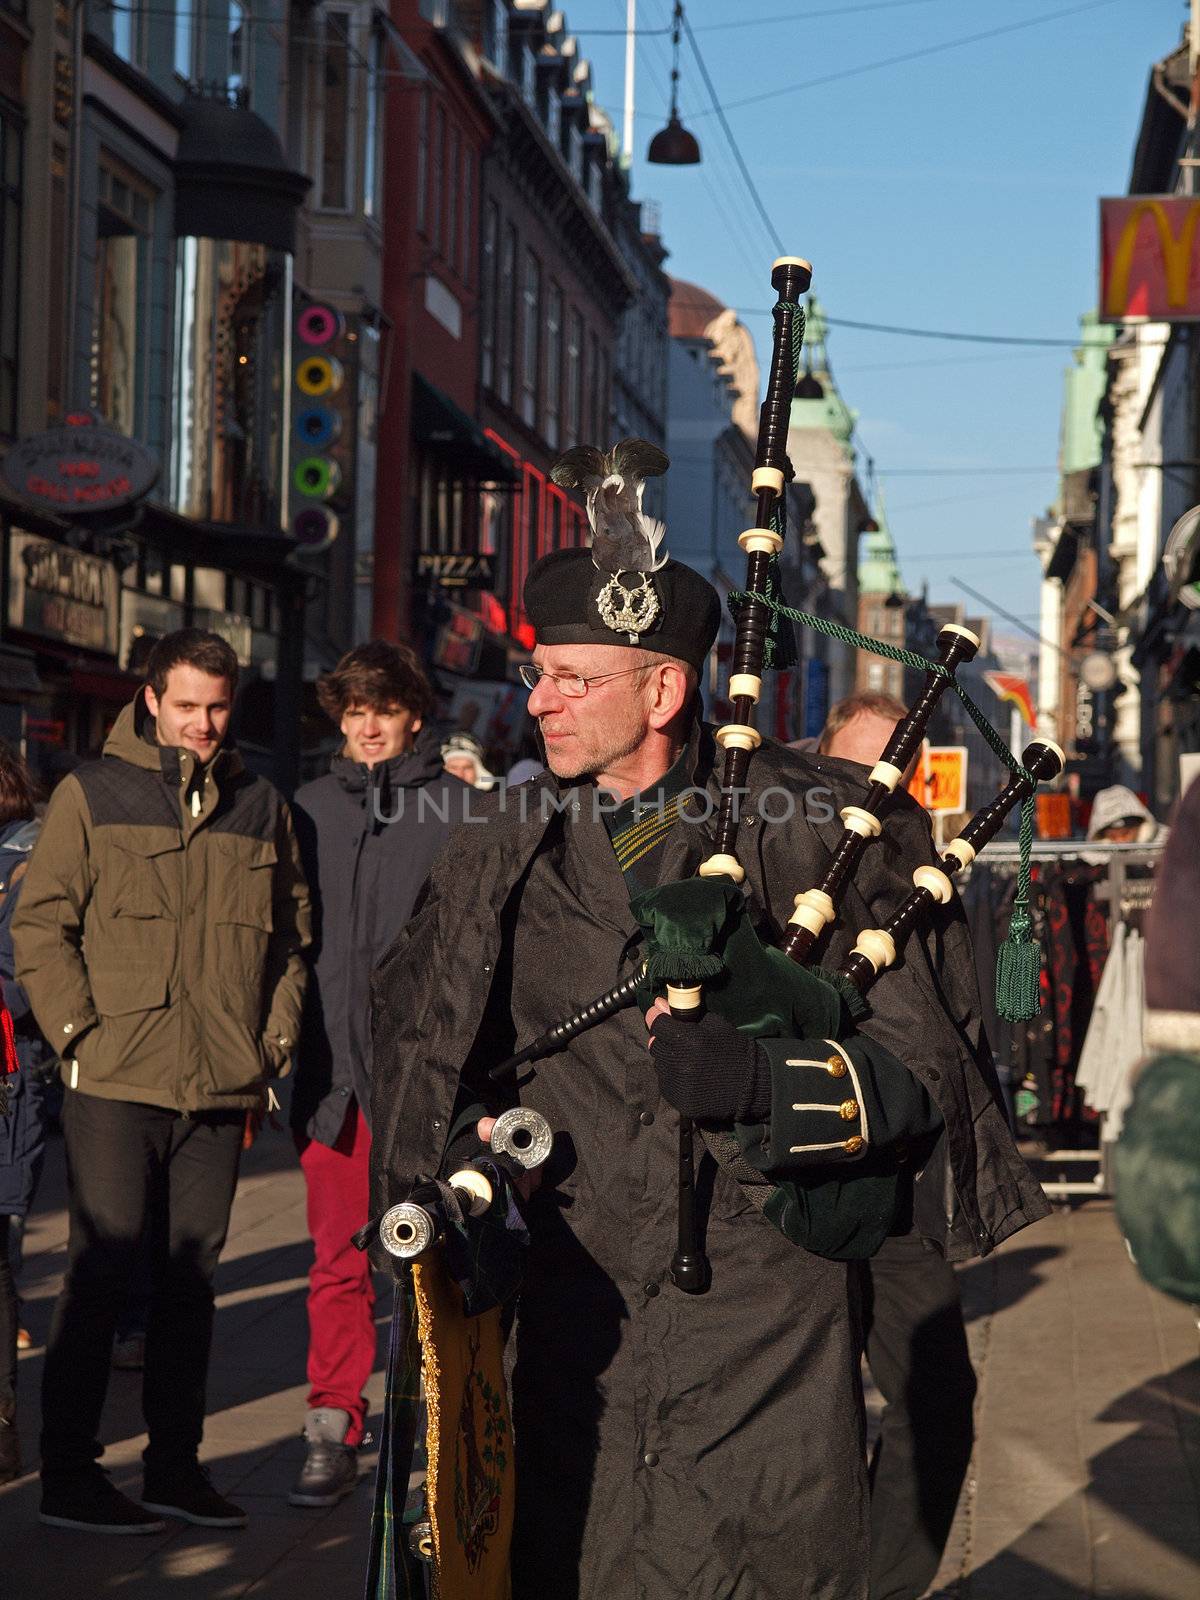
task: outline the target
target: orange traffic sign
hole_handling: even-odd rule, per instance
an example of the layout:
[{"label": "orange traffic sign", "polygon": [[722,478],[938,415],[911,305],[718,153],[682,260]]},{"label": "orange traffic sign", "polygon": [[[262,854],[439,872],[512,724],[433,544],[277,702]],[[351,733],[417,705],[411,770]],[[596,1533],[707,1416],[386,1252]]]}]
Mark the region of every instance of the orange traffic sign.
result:
[{"label": "orange traffic sign", "polygon": [[908,791],[931,812],[957,813],[965,811],[967,803],[967,748],[962,746],[936,746],[924,745]]}]

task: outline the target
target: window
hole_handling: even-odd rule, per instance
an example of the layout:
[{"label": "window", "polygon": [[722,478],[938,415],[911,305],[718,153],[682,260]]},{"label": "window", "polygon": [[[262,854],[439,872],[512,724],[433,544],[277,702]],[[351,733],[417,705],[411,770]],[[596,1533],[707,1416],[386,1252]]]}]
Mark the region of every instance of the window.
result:
[{"label": "window", "polygon": [[502,78],[508,75],[508,12],[506,0],[491,0],[489,16],[489,36],[488,47],[491,61]]},{"label": "window", "polygon": [[561,147],[562,125],[561,100],[558,91],[552,87],[548,90],[547,103],[546,128],[549,139],[557,151]]},{"label": "window", "polygon": [[472,239],[472,229],[474,186],[474,152],[468,147],[464,147],[463,156],[461,202],[460,245],[460,277],[465,284],[469,284],[473,278]]},{"label": "window", "polygon": [[427,234],[428,217],[427,186],[429,143],[429,93],[422,88],[420,95],[416,180],[417,226],[420,233]]},{"label": "window", "polygon": [[584,149],[582,133],[577,121],[573,120],[570,126],[568,142],[568,162],[571,172],[578,182],[583,183],[583,157]]},{"label": "window", "polygon": [[536,428],[539,384],[538,360],[540,338],[541,266],[533,251],[526,251],[523,294],[522,359],[522,391],[521,416],[529,426]]},{"label": "window", "polygon": [[[350,122],[350,13],[346,11],[330,11],[325,14],[323,54],[323,92],[321,116],[319,207],[326,210],[343,211],[349,210],[349,170],[351,147]],[[233,58],[233,35],[231,26],[231,65]]]},{"label": "window", "polygon": [[446,201],[446,238],[444,255],[448,264],[453,267],[456,262],[458,247],[459,191],[461,152],[461,136],[459,127],[452,128],[449,150],[449,180]]},{"label": "window", "polygon": [[582,398],[582,360],[583,330],[581,314],[573,307],[568,313],[565,381],[566,387],[565,404],[566,410],[564,444],[570,448],[580,441]]},{"label": "window", "polygon": [[443,233],[442,229],[444,170],[446,131],[446,115],[444,107],[439,105],[436,109],[434,120],[434,132],[430,170],[430,186],[429,227],[430,237],[436,249],[440,252],[442,248]]},{"label": "window", "polygon": [[[249,30],[246,9],[241,0],[230,0],[227,22],[227,87],[232,90],[241,90],[249,77],[248,66]],[[343,12],[341,25],[344,30],[348,28],[348,22]],[[343,51],[347,47],[343,41]]]},{"label": "window", "polygon": [[596,417],[596,441],[602,450],[608,448],[610,425],[609,421],[610,391],[609,358],[606,351],[600,357],[598,376],[598,403]]},{"label": "window", "polygon": [[545,334],[544,409],[543,436],[551,448],[558,448],[560,437],[560,421],[562,368],[562,328],[563,298],[561,289],[552,282],[548,290]]},{"label": "window", "polygon": [[366,216],[379,219],[382,209],[382,188],[383,166],[381,155],[381,143],[383,130],[385,47],[384,34],[379,26],[371,30],[366,89],[366,118],[363,181],[363,209]]},{"label": "window", "polygon": [[515,318],[517,236],[515,226],[508,224],[504,230],[501,253],[497,302],[497,351],[498,373],[497,393],[504,403],[511,405],[513,398],[513,370]]},{"label": "window", "polygon": [[606,446],[599,423],[599,346],[597,334],[593,330],[588,337],[588,361],[585,392],[587,409],[586,414],[587,442],[593,443],[602,449]]},{"label": "window", "polygon": [[93,287],[91,358],[91,403],[115,428],[130,435],[137,430],[140,355],[139,329],[144,329],[153,199],[151,192],[122,168],[105,163],[99,171],[96,250]]},{"label": "window", "polygon": [[[112,47],[115,54],[131,64],[140,65],[142,25],[141,6],[140,0],[124,0],[124,4],[112,6],[110,11],[112,35]],[[183,0],[184,4],[191,0]]]},{"label": "window", "polygon": [[[66,273],[59,271],[50,274],[46,300],[47,342],[47,400],[49,417],[56,420],[63,414],[66,404],[66,356],[67,294]],[[65,146],[52,146],[50,165],[49,242],[51,261],[67,261],[68,217],[67,155]]]},{"label": "window", "polygon": [[173,65],[175,73],[184,80],[190,80],[193,72],[193,54],[195,31],[195,12],[197,0],[176,0],[173,40]]},{"label": "window", "polygon": [[16,121],[0,114],[0,433],[11,436],[16,434],[18,380],[21,223],[22,132]]},{"label": "window", "polygon": [[522,45],[519,51],[520,86],[522,98],[531,110],[536,111],[536,79],[534,53],[527,45]]},{"label": "window", "polygon": [[492,389],[495,382],[495,351],[498,303],[497,280],[497,260],[499,237],[499,209],[495,200],[489,200],[485,207],[483,223],[481,300],[481,380],[485,388]]}]

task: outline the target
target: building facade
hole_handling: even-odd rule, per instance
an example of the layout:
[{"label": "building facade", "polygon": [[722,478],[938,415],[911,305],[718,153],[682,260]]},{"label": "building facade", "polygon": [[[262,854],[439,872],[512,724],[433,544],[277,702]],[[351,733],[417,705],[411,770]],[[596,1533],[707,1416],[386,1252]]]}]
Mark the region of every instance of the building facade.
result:
[{"label": "building facade", "polygon": [[[0,426],[13,455],[21,441],[49,471],[23,477],[13,465],[4,504],[5,642],[27,654],[26,688],[7,703],[4,726],[22,739],[33,765],[49,773],[98,748],[116,712],[133,692],[149,641],[184,622],[213,627],[234,643],[249,683],[239,713],[247,756],[293,781],[303,659],[304,580],[290,565],[285,520],[291,452],[287,367],[297,218],[309,181],[283,155],[286,10],[279,0],[271,20],[235,0],[117,6],[89,1],[31,7],[20,31],[27,114],[6,147],[9,209],[0,290],[11,345],[0,356],[8,405]],[[118,438],[131,461],[156,463],[140,493],[100,499],[86,440]],[[42,430],[69,424],[51,439]]]}]

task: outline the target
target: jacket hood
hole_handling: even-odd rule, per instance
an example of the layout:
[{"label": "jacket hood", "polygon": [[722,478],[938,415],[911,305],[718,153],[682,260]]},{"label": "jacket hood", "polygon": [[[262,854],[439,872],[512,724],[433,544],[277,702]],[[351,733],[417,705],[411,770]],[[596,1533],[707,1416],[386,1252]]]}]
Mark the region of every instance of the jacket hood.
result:
[{"label": "jacket hood", "polygon": [[433,727],[423,727],[419,732],[411,749],[387,761],[377,763],[372,767],[339,754],[332,759],[330,771],[349,793],[365,793],[369,787],[376,786],[384,793],[401,788],[414,788],[425,786],[443,771],[440,741]]},{"label": "jacket hood", "polygon": [[1104,828],[1123,822],[1136,820],[1140,823],[1138,843],[1152,842],[1158,831],[1158,824],[1147,807],[1131,789],[1121,785],[1114,785],[1099,791],[1095,798],[1087,831],[1087,839],[1096,839]]}]

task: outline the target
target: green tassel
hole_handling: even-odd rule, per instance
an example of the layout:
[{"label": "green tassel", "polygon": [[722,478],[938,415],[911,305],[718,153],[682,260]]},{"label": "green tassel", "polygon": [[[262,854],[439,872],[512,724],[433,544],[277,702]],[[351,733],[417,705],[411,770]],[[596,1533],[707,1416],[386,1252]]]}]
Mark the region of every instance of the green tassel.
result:
[{"label": "green tassel", "polygon": [[806,969],[833,987],[838,993],[852,1022],[856,1023],[867,1015],[869,1008],[865,999],[858,987],[842,973],[819,966],[811,966]]},{"label": "green tassel", "polygon": [[996,1009],[1000,1016],[1011,1022],[1027,1021],[1038,1015],[1040,1008],[1040,979],[1042,967],[1042,950],[1039,942],[1030,937],[1030,917],[1023,908],[1018,907],[1011,920],[1008,938],[999,947],[996,974]]},{"label": "green tassel", "polygon": [[668,983],[683,986],[707,981],[720,975],[725,968],[721,958],[710,952],[667,949],[655,952],[647,958],[646,980],[654,984]]}]

